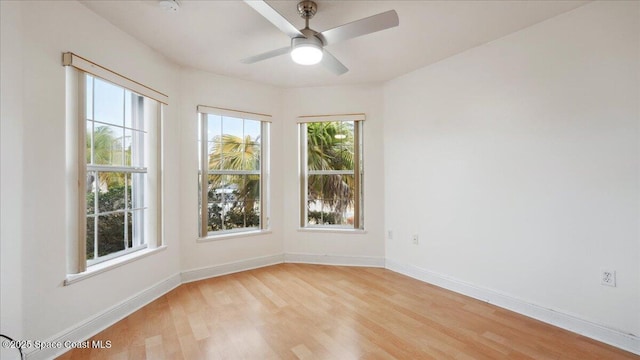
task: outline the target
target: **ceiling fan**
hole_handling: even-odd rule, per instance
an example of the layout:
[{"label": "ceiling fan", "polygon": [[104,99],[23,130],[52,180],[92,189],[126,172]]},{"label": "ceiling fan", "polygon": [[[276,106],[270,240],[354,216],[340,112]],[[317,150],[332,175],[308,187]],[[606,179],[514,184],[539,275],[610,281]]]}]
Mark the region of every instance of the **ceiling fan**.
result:
[{"label": "ceiling fan", "polygon": [[290,46],[277,49],[243,59],[241,63],[250,64],[288,53],[297,64],[312,65],[321,62],[324,67],[337,75],[345,74],[349,70],[324,47],[349,39],[398,26],[399,20],[395,10],[391,10],[339,26],[325,31],[319,32],[309,28],[309,20],[317,13],[317,4],[313,1],[305,0],[298,3],[297,8],[301,17],[305,19],[305,28],[299,30],[280,14],[263,0],[245,0],[246,3],[292,39]]}]

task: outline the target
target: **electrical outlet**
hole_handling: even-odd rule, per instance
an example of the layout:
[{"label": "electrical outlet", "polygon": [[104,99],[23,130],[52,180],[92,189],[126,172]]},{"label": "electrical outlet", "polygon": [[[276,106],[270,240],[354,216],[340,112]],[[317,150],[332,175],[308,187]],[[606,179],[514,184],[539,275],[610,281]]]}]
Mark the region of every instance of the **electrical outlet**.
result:
[{"label": "electrical outlet", "polygon": [[412,241],[414,245],[418,245],[419,243],[419,241],[418,234],[414,234],[412,237]]},{"label": "electrical outlet", "polygon": [[616,285],[616,274],[615,270],[605,269],[601,269],[601,285],[603,285],[615,287]]},{"label": "electrical outlet", "polygon": [[387,238],[390,240],[394,239],[393,238],[393,232],[392,230],[388,230]]}]

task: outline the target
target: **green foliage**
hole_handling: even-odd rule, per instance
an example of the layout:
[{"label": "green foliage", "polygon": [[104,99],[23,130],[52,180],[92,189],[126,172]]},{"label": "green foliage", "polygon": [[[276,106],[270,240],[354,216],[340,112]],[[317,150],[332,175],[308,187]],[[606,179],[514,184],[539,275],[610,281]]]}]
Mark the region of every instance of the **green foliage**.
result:
[{"label": "green foliage", "polygon": [[214,188],[208,192],[209,201],[208,222],[208,231],[213,231],[226,230],[240,228],[245,228],[258,227],[260,224],[260,216],[254,207],[254,201],[245,201],[237,200],[240,193],[239,191],[234,191],[230,193],[217,193]]},{"label": "green foliage", "polygon": [[[125,249],[124,240],[125,236],[124,234],[125,228],[124,224],[125,218],[124,213],[113,213],[98,217],[98,255],[103,256]],[[125,198],[125,186],[111,186],[108,191],[99,191],[99,210],[102,212],[123,209]],[[87,246],[87,259],[92,259],[94,255],[94,238],[95,234],[94,217],[88,217],[86,238]],[[95,203],[95,194],[92,192],[87,194],[87,209],[94,209]],[[132,234],[133,225],[131,216],[129,216],[127,223],[127,231]],[[127,198],[131,199],[131,191],[129,190]]]}]

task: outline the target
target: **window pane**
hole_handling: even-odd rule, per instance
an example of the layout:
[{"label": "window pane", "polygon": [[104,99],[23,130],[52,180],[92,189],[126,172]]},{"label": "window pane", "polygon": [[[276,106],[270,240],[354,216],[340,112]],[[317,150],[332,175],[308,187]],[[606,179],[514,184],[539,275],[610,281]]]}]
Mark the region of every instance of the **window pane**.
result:
[{"label": "window pane", "polygon": [[322,200],[317,200],[308,203],[307,208],[308,218],[307,220],[310,225],[325,225],[328,218],[330,218],[330,214],[326,211],[324,203]]},{"label": "window pane", "polygon": [[125,128],[124,133],[123,139],[122,141],[122,145],[124,153],[124,165],[127,166],[132,166],[132,149],[133,135],[133,131]]},{"label": "window pane", "polygon": [[218,231],[223,230],[222,226],[223,210],[223,204],[214,202],[208,203],[208,213],[207,220],[208,228],[207,226],[208,231]]},{"label": "window pane", "polygon": [[223,146],[221,142],[208,142],[208,158],[209,170],[218,170],[222,169],[223,155],[224,149],[223,151]]},{"label": "window pane", "polygon": [[208,197],[208,202],[223,202],[224,197],[223,194],[225,190],[224,189],[226,185],[225,181],[225,177],[222,175],[208,175],[208,184],[207,188],[208,194],[207,199]]},{"label": "window pane", "polygon": [[[228,135],[236,138],[237,139],[242,139],[243,135],[243,120],[238,118],[228,117],[222,117],[222,132],[223,136]],[[242,143],[242,140],[238,141]]]},{"label": "window pane", "polygon": [[349,122],[345,124],[338,122],[328,122],[326,123],[311,123],[307,124],[307,137],[308,169],[313,170],[349,170],[353,169],[353,156],[354,152],[353,135],[353,122]]},{"label": "window pane", "polygon": [[124,234],[125,224],[124,226],[125,217],[123,212],[119,213],[110,214],[98,217],[98,256],[104,256],[125,249],[124,242]]},{"label": "window pane", "polygon": [[234,229],[247,227],[245,225],[245,220],[244,213],[238,203],[231,203],[227,204],[224,221],[224,229]]},{"label": "window pane", "polygon": [[86,218],[86,256],[87,260],[93,259],[94,257],[95,234],[95,218],[90,216]]},{"label": "window pane", "polygon": [[247,222],[247,227],[261,227],[260,221],[261,213],[261,204],[260,200],[256,199],[254,200],[250,200],[251,202],[247,204],[247,216],[246,214]]},{"label": "window pane", "polygon": [[324,182],[325,176],[321,175],[309,175],[308,178],[308,201],[313,201],[322,199],[323,197]]},{"label": "window pane", "polygon": [[98,210],[100,213],[125,209],[125,173],[113,172],[97,172],[98,184]]},{"label": "window pane", "polygon": [[221,175],[210,175],[209,178],[208,207],[209,214],[208,215],[208,225],[209,231],[218,231],[224,229],[223,220],[228,206],[226,201],[229,197],[228,181],[227,176]]},{"label": "window pane", "polygon": [[115,125],[122,126],[124,125],[124,89],[97,78],[94,78],[94,120]]},{"label": "window pane", "polygon": [[342,225],[347,224],[347,219],[351,216],[351,223],[353,220],[354,193],[355,185],[353,175],[326,175],[323,184],[323,212],[322,216],[325,223],[330,224],[338,224]]},{"label": "window pane", "polygon": [[133,247],[133,240],[134,236],[133,225],[133,212],[127,212],[125,213],[127,224],[127,248],[129,248]]},{"label": "window pane", "polygon": [[207,119],[207,141],[214,142],[221,142],[222,128],[222,117],[218,115],[212,115],[208,114],[210,115],[206,115]]},{"label": "window pane", "polygon": [[86,159],[86,163],[88,164],[92,164],[93,162],[93,147],[94,149],[93,140],[93,127],[94,123],[91,121],[87,121],[86,124],[86,136],[85,134],[86,148],[85,153]]},{"label": "window pane", "polygon": [[114,165],[118,166],[123,164],[123,151],[122,142],[124,134],[122,128],[111,126],[97,124],[94,128],[93,143],[93,158],[94,164],[105,165]]},{"label": "window pane", "polygon": [[222,195],[223,202],[230,203],[238,200],[239,192],[243,185],[243,176],[235,175],[224,175],[224,183],[222,187],[218,188],[219,193]]},{"label": "window pane", "polygon": [[260,144],[256,143],[246,143],[244,149],[244,159],[243,170],[260,170],[260,163],[261,159],[260,148]]},{"label": "window pane", "polygon": [[260,175],[246,175],[243,189],[242,196],[247,198],[256,200],[260,199],[261,194],[260,187],[261,186]]},{"label": "window pane", "polygon": [[[241,142],[241,138],[233,135],[224,134],[222,138],[223,140],[222,144],[217,144],[214,148],[214,152],[216,156],[220,155],[221,167],[222,170],[248,170],[251,166],[245,162],[245,148],[244,143]],[[249,156],[246,161],[250,161]]]},{"label": "window pane", "polygon": [[253,120],[244,120],[244,136],[245,142],[249,142],[258,143],[262,140],[260,138],[261,132],[261,122]]},{"label": "window pane", "polygon": [[86,178],[86,214],[93,214],[95,210],[95,192],[97,184],[97,173],[93,171],[88,171]]}]

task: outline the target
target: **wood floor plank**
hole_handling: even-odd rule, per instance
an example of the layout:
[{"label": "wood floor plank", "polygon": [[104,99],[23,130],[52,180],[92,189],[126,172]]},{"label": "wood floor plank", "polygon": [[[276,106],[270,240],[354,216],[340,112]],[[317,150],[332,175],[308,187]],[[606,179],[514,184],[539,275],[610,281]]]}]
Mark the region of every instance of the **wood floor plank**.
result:
[{"label": "wood floor plank", "polygon": [[173,290],[90,339],[112,342],[112,349],[73,349],[59,358],[64,360],[87,359],[403,359],[447,359],[474,360],[513,359],[640,360],[639,356],[515,313],[384,269],[300,264],[281,264],[185,284]]}]

